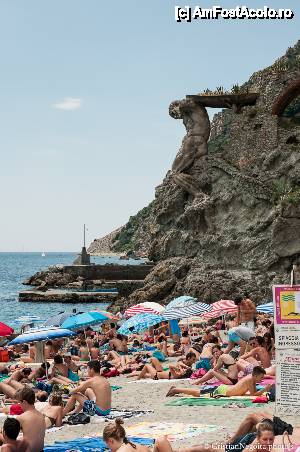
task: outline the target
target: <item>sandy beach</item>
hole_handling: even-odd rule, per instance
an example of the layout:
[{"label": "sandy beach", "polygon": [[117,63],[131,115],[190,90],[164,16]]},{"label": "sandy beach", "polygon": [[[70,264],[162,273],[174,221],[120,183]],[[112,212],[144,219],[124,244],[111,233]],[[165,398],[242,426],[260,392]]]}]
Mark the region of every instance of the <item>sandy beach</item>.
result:
[{"label": "sandy beach", "polygon": [[[256,411],[261,411],[274,413],[275,403],[258,406],[254,404],[250,407],[242,408],[225,408],[217,406],[194,407],[180,406],[168,406],[164,405],[171,399],[165,397],[168,390],[174,383],[164,382],[134,382],[130,379],[123,377],[116,377],[109,380],[112,385],[118,385],[123,388],[113,392],[113,408],[121,409],[150,410],[154,412],[137,417],[130,418],[125,420],[125,427],[137,424],[144,421],[151,422],[159,424],[163,422],[167,422],[189,424],[207,424],[219,426],[214,432],[207,432],[194,437],[172,442],[172,446],[176,448],[196,444],[210,443],[223,440],[236,429],[244,417],[249,413]],[[106,423],[102,421],[97,417],[90,424],[75,426],[65,426],[54,431],[46,432],[45,445],[53,444],[56,441],[62,441],[69,440],[86,436],[101,435],[104,427]],[[295,426],[300,426],[300,418],[288,416],[283,419]],[[176,386],[187,387],[191,384],[181,381]],[[1,426],[5,418],[1,417]]]}]

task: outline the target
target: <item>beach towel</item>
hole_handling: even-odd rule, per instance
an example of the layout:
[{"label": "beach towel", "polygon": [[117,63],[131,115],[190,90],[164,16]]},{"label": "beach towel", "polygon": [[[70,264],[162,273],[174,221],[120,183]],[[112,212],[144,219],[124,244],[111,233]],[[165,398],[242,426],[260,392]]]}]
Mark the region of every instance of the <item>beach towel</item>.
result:
[{"label": "beach towel", "polygon": [[209,398],[189,398],[181,397],[171,401],[166,404],[166,406],[222,406],[228,403],[241,403],[241,402],[247,406],[252,406],[252,399],[245,398],[223,397],[219,399]]},{"label": "beach towel", "polygon": [[169,441],[185,440],[192,437],[199,436],[204,433],[213,432],[222,428],[221,426],[205,424],[186,424],[182,423],[162,422],[141,422],[127,427],[126,430],[130,436],[136,436],[146,438],[156,438],[162,436],[166,436]]},{"label": "beach towel", "polygon": [[[87,438],[81,438],[69,441],[63,442],[56,442],[52,445],[43,447],[45,452],[64,452],[68,451],[85,452],[103,452],[108,450],[107,446],[104,442],[102,438],[96,437],[89,437]],[[134,443],[141,444],[147,446],[151,446],[155,440],[149,439],[132,437],[128,439]]]},{"label": "beach towel", "polygon": [[97,421],[114,420],[119,417],[126,419],[133,417],[137,417],[141,416],[145,414],[153,413],[153,411],[149,410],[131,410],[127,409],[125,410],[120,409],[120,410],[116,409],[112,409],[110,413],[108,415],[104,416],[94,416],[92,419],[96,418],[96,423]]}]

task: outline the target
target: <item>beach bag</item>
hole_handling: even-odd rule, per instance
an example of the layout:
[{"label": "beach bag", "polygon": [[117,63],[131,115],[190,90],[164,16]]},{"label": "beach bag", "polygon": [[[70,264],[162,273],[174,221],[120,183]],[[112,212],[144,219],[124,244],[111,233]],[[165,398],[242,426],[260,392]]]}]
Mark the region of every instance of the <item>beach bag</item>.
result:
[{"label": "beach bag", "polygon": [[90,417],[84,413],[78,413],[76,414],[70,415],[67,421],[67,424],[72,425],[86,424],[90,423]]},{"label": "beach bag", "polygon": [[83,406],[83,413],[89,416],[94,416],[96,413],[96,406],[95,402],[90,400],[85,400]]},{"label": "beach bag", "polygon": [[9,354],[7,350],[0,350],[0,362],[8,362],[9,360]]},{"label": "beach bag", "polygon": [[273,428],[275,436],[282,435],[286,432],[290,435],[292,435],[293,431],[293,427],[292,425],[287,423],[278,417],[274,416],[273,419]]}]

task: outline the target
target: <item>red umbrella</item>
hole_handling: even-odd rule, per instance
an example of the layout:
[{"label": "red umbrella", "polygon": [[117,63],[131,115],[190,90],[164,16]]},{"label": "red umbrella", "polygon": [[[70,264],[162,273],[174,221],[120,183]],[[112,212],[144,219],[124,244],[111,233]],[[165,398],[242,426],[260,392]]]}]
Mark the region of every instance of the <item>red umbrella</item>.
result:
[{"label": "red umbrella", "polygon": [[14,331],[14,329],[13,329],[7,325],[1,322],[0,323],[0,337],[7,336],[11,335]]},{"label": "red umbrella", "polygon": [[212,306],[212,310],[204,314],[203,315],[202,317],[206,319],[215,318],[227,313],[233,313],[237,312],[237,307],[234,302],[235,301],[229,300],[220,300],[210,305]]}]

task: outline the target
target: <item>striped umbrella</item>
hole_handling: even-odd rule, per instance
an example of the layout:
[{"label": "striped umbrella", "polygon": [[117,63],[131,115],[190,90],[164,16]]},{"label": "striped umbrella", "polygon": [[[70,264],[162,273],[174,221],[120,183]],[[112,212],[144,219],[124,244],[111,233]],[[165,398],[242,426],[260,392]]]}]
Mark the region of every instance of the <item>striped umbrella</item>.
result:
[{"label": "striped umbrella", "polygon": [[258,305],[256,309],[257,309],[258,312],[260,312],[268,314],[274,314],[274,306],[273,302],[272,302],[261,305]]},{"label": "striped umbrella", "polygon": [[154,325],[158,324],[165,320],[161,315],[142,313],[144,314],[139,314],[132,317],[123,323],[120,329],[119,327],[118,333],[125,335],[128,335],[132,333],[138,333],[143,331]]},{"label": "striped umbrella", "polygon": [[163,314],[163,315],[166,320],[173,320],[178,319],[189,318],[193,316],[199,316],[211,310],[211,306],[205,303],[198,302],[194,298],[195,302],[192,303],[194,304],[190,304],[187,306],[177,307],[173,307],[169,305],[168,305]]},{"label": "striped umbrella", "polygon": [[203,318],[207,319],[220,317],[224,314],[231,313],[236,313],[237,311],[237,307],[234,302],[235,301],[229,300],[219,300],[211,305],[211,311],[204,314]]},{"label": "striped umbrella", "polygon": [[186,308],[186,307],[194,305],[197,301],[197,299],[191,296],[189,296],[183,295],[185,296],[181,296],[174,299],[167,305],[166,309],[169,308]]},{"label": "striped umbrella", "polygon": [[154,302],[145,302],[133,306],[126,310],[125,313],[126,318],[129,318],[138,314],[144,313],[155,314],[159,315],[165,310],[164,306]]}]

